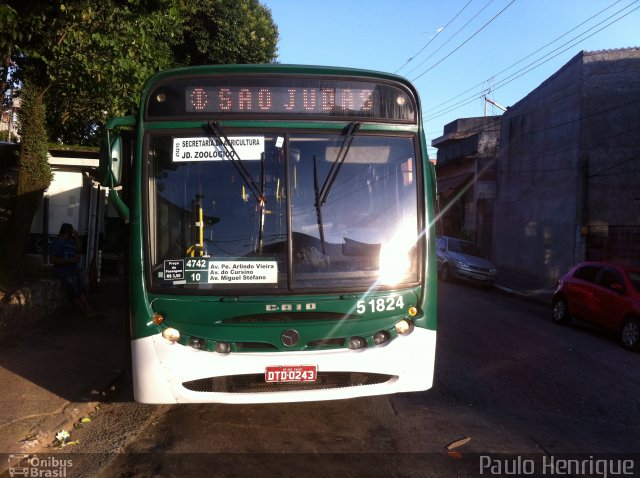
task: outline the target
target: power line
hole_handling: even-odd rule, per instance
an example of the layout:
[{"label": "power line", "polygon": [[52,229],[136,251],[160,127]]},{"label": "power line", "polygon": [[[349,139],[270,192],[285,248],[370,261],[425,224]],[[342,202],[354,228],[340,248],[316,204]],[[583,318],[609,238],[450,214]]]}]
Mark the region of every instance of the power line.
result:
[{"label": "power line", "polygon": [[506,82],[504,81],[523,71],[529,66],[533,65],[545,56],[535,61],[506,78],[498,82],[499,86],[493,89],[496,89],[509,83],[522,76],[525,74],[568,50],[568,49],[600,32],[601,31],[624,18],[640,8],[640,6],[626,13],[620,17],[615,19],[586,37],[587,38],[578,39],[582,36],[594,28],[608,20],[627,8],[640,0],[636,0],[631,4],[630,4],[584,32],[548,53],[550,54],[556,51],[562,47],[574,41],[574,43],[550,58],[519,75]]},{"label": "power line", "polygon": [[[585,38],[576,40],[581,36],[627,8],[633,4],[630,4],[606,19],[548,53],[500,81],[492,88],[496,90],[514,81],[565,52],[579,43],[596,34],[639,9],[639,6],[614,20]],[[483,92],[480,92],[464,99],[450,107],[446,109],[437,112],[423,119],[430,120],[443,115],[468,104],[483,96]],[[569,46],[543,61],[542,60],[546,57],[557,51],[565,45]],[[636,0],[632,3],[636,3],[640,0]],[[572,41],[574,44],[569,45]]]},{"label": "power line", "polygon": [[[429,44],[457,18],[466,8],[473,0],[469,0],[462,8],[445,26],[438,30],[434,36],[416,53],[407,60],[401,67],[397,69],[394,73],[398,73],[402,69],[425,49],[429,46]],[[494,0],[489,0],[492,1]]]},{"label": "power line", "polygon": [[[618,0],[597,13],[593,15],[579,24],[553,40],[517,61],[508,67],[491,76],[491,78],[495,78],[499,76],[517,65],[527,59],[568,35],[568,34],[582,26],[622,1],[624,0]],[[451,102],[457,98],[480,86],[483,86],[486,80],[471,87],[459,94],[446,101],[434,106],[434,109],[439,108]],[[634,1],[621,10],[621,11],[636,2]]]},{"label": "power line", "polygon": [[428,60],[432,57],[452,40],[459,33],[464,29],[481,13],[493,2],[493,0],[489,0],[482,9],[481,9],[469,20],[459,29],[443,44],[426,58],[413,68],[406,73],[406,75],[410,74],[422,65]]},{"label": "power line", "polygon": [[[609,23],[584,38],[580,38],[590,31],[629,8],[640,0],[634,0],[634,1],[580,34],[572,38],[555,49],[551,51],[517,71],[496,83],[491,89],[496,90],[508,84],[553,59],[579,43],[593,36],[608,27],[624,18],[640,8],[638,7],[613,20]],[[445,109],[435,112],[424,119],[429,121],[468,104],[482,96],[482,91],[466,98]],[[570,45],[569,46],[543,61],[544,58],[559,50],[566,45]],[[525,59],[531,56],[529,54]],[[520,60],[517,64],[524,60]]]},{"label": "power line", "polygon": [[462,43],[448,54],[413,79],[412,81],[414,81],[433,69],[458,50],[485,28],[491,23],[517,0],[510,0],[512,1],[487,22],[479,29],[475,32]]}]

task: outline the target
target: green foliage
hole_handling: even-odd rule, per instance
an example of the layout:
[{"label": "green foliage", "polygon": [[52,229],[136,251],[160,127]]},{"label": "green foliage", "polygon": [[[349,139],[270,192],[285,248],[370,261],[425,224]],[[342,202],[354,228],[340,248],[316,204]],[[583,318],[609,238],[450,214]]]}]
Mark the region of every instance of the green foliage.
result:
[{"label": "green foliage", "polygon": [[52,11],[45,17],[50,24],[44,30],[40,29],[39,18],[33,20],[33,31],[39,31],[39,44],[26,51],[24,61],[18,60],[23,73],[36,78],[42,88],[46,88],[47,124],[51,140],[62,143],[83,144],[96,144],[95,139],[107,117],[122,115],[136,107],[139,93],[146,78],[155,72],[173,65],[172,43],[179,36],[176,27],[178,19],[168,14],[172,1],[161,0],[145,5],[141,2],[125,2],[112,0],[93,3],[73,1],[60,5],[58,11]]},{"label": "green foliage", "polygon": [[65,6],[63,24],[58,33],[60,40],[53,44],[50,54],[54,61],[50,62],[47,69],[50,85],[47,95],[47,103],[50,111],[47,124],[53,140],[76,144],[88,144],[108,117],[125,115],[136,107],[139,93],[147,77],[156,72],[174,65],[171,45],[179,35],[175,27],[178,19],[165,13],[172,2],[158,1],[154,10],[142,11],[133,4],[119,7],[116,2],[105,1],[89,5]]},{"label": "green foliage", "polygon": [[50,140],[57,143],[97,144],[101,129],[108,117],[132,113],[136,109],[140,93],[146,79],[155,72],[172,67],[211,63],[258,63],[274,61],[278,34],[269,10],[256,0],[117,0],[52,2],[48,0],[16,1],[0,2],[0,52],[4,57],[10,54],[15,66],[3,68],[3,75],[13,67],[10,77],[14,85],[26,80],[44,92],[47,114],[46,123]]},{"label": "green foliage", "polygon": [[[19,28],[17,12],[12,8],[3,2],[0,2],[0,106],[2,106],[7,102],[4,94],[7,88],[8,82],[8,77],[11,65],[11,54],[14,43],[19,40],[22,40],[22,33]],[[3,139],[4,141],[9,140],[8,132],[4,135],[8,137]]]},{"label": "green foliage", "polygon": [[45,110],[42,99],[32,85],[26,83],[21,90],[21,107],[18,114],[19,133],[21,137],[19,160],[18,182],[15,197],[5,210],[0,225],[3,237],[3,247],[0,251],[0,266],[17,277],[21,271],[20,266],[24,250],[28,240],[31,223],[41,201],[44,190],[48,187],[52,179],[52,173],[47,160],[47,136],[45,126]]},{"label": "green foliage", "polygon": [[19,173],[17,195],[38,191],[44,191],[49,185],[53,177],[51,169],[47,159],[48,150],[47,143],[47,136],[45,126],[45,110],[40,97],[32,87],[27,86],[22,89],[21,96],[21,107],[18,112],[18,131],[21,138],[20,158],[19,163],[20,169]]},{"label": "green foliage", "polygon": [[270,10],[255,0],[189,0],[184,17],[184,40],[174,48],[177,58],[182,60],[185,65],[217,64],[269,63],[275,60],[278,35],[277,26],[273,23]]},{"label": "green foliage", "polygon": [[15,42],[22,39],[22,33],[19,29],[17,12],[4,2],[0,2],[0,32],[3,32],[0,36],[0,52],[3,56],[8,53]]},{"label": "green foliage", "polygon": [[11,133],[11,137],[9,137],[9,131],[7,130],[2,130],[4,131],[0,131],[0,142],[16,142],[18,139],[14,131]]}]

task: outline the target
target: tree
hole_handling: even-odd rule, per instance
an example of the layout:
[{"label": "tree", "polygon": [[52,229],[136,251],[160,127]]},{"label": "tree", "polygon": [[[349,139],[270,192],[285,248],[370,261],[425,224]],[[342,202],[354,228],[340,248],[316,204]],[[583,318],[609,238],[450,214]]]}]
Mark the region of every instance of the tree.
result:
[{"label": "tree", "polygon": [[267,63],[275,60],[278,35],[277,26],[273,23],[270,10],[255,0],[191,0],[185,10],[184,18],[183,39],[174,48],[176,58],[180,59],[185,65],[218,64]]},{"label": "tree", "polygon": [[32,220],[42,199],[43,194],[49,185],[53,176],[47,160],[47,139],[45,127],[45,111],[41,97],[31,85],[26,84],[21,91],[21,107],[18,113],[19,124],[18,129],[22,139],[20,151],[18,181],[13,210],[8,220],[8,226],[4,232],[3,264],[18,271],[19,262],[22,257],[30,230]]},{"label": "tree", "polygon": [[5,57],[10,56],[15,67],[11,78],[13,82],[28,81],[43,91],[47,114],[47,126],[50,140],[70,144],[96,144],[106,118],[130,113],[135,109],[145,80],[154,72],[172,67],[209,63],[248,63],[274,61],[278,34],[268,9],[255,0],[105,0],[98,2],[71,0],[63,3],[46,0],[11,0],[0,4],[0,13],[11,12],[6,21],[11,28],[0,30],[0,53]]},{"label": "tree", "polygon": [[159,0],[154,2],[109,0],[95,3],[74,0],[61,4],[46,1],[14,2],[23,28],[33,32],[28,42],[17,43],[13,58],[16,65],[15,81],[29,80],[44,91],[47,110],[47,127],[50,141],[71,144],[95,144],[101,126],[108,116],[125,114],[137,106],[136,98],[146,77],[159,70],[174,65],[171,42],[178,34],[179,10],[174,8],[172,0]]},{"label": "tree", "polygon": [[4,92],[6,87],[8,70],[10,65],[11,57],[11,49],[18,36],[18,26],[17,15],[15,11],[7,5],[0,3],[0,31],[4,32],[0,38],[0,65],[1,71],[0,78],[2,90],[0,91]]},{"label": "tree", "polygon": [[[0,3],[0,32],[4,32],[0,36],[0,112],[4,114],[7,110],[11,115],[11,99],[6,94],[8,87],[9,73],[12,65],[11,58],[11,52],[14,44],[22,35],[18,28],[18,21],[17,14],[14,9],[3,3]],[[6,141],[12,140],[9,136],[10,131],[7,131]]]}]

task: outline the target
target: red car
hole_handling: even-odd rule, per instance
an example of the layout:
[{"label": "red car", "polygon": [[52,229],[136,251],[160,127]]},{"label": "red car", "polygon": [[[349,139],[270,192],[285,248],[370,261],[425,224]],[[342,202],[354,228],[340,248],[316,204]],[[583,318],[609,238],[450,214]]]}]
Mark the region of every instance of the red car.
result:
[{"label": "red car", "polygon": [[553,321],[560,324],[567,324],[573,316],[605,328],[618,334],[623,346],[630,350],[640,351],[640,268],[623,266],[604,262],[582,262],[575,266],[559,280],[558,286],[553,298]]}]

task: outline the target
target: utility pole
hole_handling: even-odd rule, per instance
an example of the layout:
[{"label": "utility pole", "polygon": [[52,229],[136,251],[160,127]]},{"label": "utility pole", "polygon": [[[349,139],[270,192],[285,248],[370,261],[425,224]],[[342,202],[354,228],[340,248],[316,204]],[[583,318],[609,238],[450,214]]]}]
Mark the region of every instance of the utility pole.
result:
[{"label": "utility pole", "polygon": [[507,111],[507,107],[505,107],[499,104],[487,96],[485,94],[484,99],[485,104],[484,111],[484,117],[488,116],[488,108],[487,104],[489,103],[502,110],[503,111]]}]

